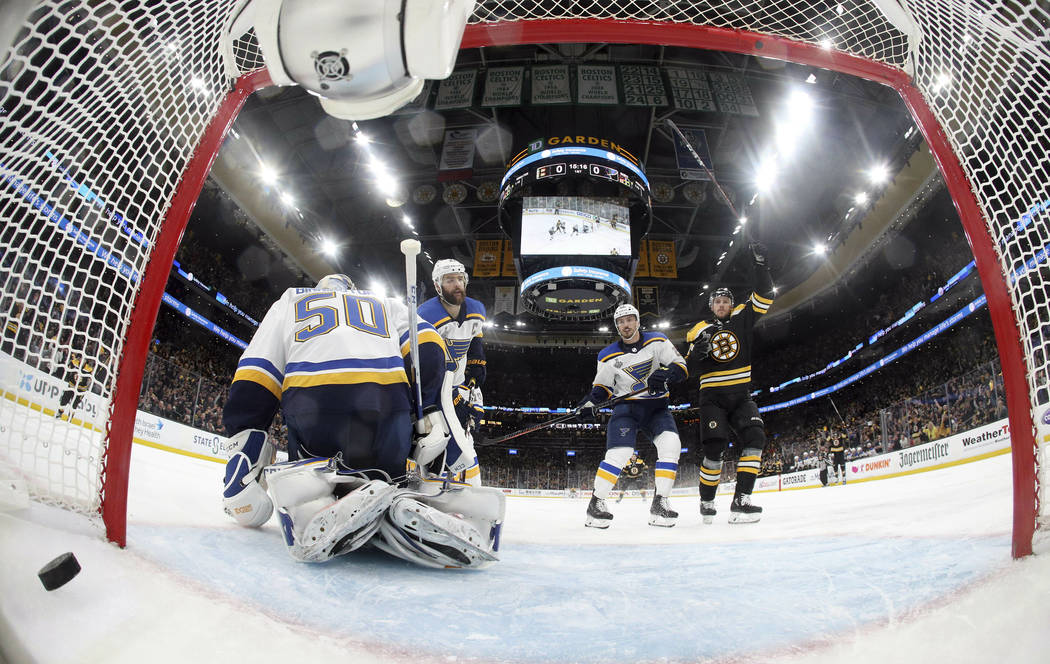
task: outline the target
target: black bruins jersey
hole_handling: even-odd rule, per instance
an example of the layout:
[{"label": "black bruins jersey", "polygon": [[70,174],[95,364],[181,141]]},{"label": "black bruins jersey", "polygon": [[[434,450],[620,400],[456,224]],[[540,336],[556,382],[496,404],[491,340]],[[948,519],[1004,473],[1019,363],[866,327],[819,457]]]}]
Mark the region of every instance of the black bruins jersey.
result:
[{"label": "black bruins jersey", "polygon": [[[735,306],[727,320],[719,320],[712,314],[689,330],[686,337],[688,345],[687,361],[690,375],[698,375],[701,394],[706,390],[733,391],[748,391],[750,386],[752,353],[752,330],[759,317],[765,314],[773,302],[771,281],[767,269],[756,269],[756,276],[765,281],[763,289],[765,296],[753,291],[745,302]],[[706,332],[711,334],[710,341],[706,348],[701,348],[694,343]]]},{"label": "black bruins jersey", "polygon": [[633,480],[639,478],[641,478],[645,471],[646,465],[642,460],[639,459],[632,463],[630,461],[624,468],[621,473],[621,478]]}]

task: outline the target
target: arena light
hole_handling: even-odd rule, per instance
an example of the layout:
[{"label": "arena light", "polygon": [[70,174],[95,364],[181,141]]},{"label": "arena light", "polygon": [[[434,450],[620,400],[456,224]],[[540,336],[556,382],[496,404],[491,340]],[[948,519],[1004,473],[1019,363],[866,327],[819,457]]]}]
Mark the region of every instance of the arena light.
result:
[{"label": "arena light", "polygon": [[741,216],[739,219],[739,224],[742,226],[747,224],[748,218],[745,216]]},{"label": "arena light", "polygon": [[704,290],[708,290],[709,288],[709,284],[703,284],[702,289]]},{"label": "arena light", "polygon": [[869,197],[867,192],[862,191],[857,193],[854,197],[855,202],[858,204],[863,204],[867,202]]},{"label": "arena light", "polygon": [[824,255],[828,249],[824,243],[818,242],[813,245],[813,253],[819,255]]},{"label": "arena light", "polygon": [[379,282],[373,282],[370,286],[369,290],[376,294],[379,298],[387,298],[387,291],[386,287],[383,283]]},{"label": "arena light", "polygon": [[889,170],[885,164],[877,164],[870,168],[867,173],[869,180],[874,184],[881,184],[886,182],[889,178]]},{"label": "arena light", "polygon": [[280,195],[280,200],[288,207],[293,207],[296,199],[286,192],[282,192]]},{"label": "arena light", "polygon": [[769,192],[775,183],[778,173],[778,167],[773,157],[767,156],[759,166],[755,176],[755,182],[756,186],[760,192],[765,193]]},{"label": "arena light", "polygon": [[810,94],[803,90],[796,88],[791,94],[788,101],[788,116],[786,126],[792,129],[797,133],[799,129],[809,125],[812,121],[815,111],[816,105],[814,99]]},{"label": "arena light", "polygon": [[517,320],[515,322],[516,327],[524,327],[525,325],[525,323],[523,321]]},{"label": "arena light", "polygon": [[276,183],[278,177],[276,171],[269,166],[264,164],[260,169],[260,177],[265,184],[272,184]]},{"label": "arena light", "polygon": [[657,327],[660,329],[666,329],[670,327],[670,322],[666,320],[663,320],[658,323]]},{"label": "arena light", "polygon": [[321,251],[327,256],[334,258],[338,253],[339,245],[329,238],[322,238],[321,243]]}]

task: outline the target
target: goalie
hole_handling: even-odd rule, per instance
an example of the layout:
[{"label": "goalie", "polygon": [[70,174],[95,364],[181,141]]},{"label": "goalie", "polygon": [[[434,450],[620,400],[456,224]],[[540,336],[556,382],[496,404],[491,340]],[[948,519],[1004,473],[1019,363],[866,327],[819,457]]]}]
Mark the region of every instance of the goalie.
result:
[{"label": "goalie", "polygon": [[[474,567],[495,560],[504,502],[489,490],[407,477],[405,470],[440,456],[452,433],[445,411],[452,412],[446,376],[452,368],[443,340],[429,323],[418,321],[420,380],[424,417],[423,434],[411,451],[413,399],[404,362],[409,350],[409,311],[400,301],[357,290],[347,275],[328,275],[313,288],[290,288],[272,305],[239,362],[224,411],[224,425],[231,438],[231,456],[225,471],[223,498],[225,510],[240,526],[263,526],[275,508],[291,557],[304,562],[321,562],[352,551],[371,541],[379,548],[416,563],[436,567]],[[288,462],[271,465],[275,449],[266,432],[279,406],[288,429]]]}]

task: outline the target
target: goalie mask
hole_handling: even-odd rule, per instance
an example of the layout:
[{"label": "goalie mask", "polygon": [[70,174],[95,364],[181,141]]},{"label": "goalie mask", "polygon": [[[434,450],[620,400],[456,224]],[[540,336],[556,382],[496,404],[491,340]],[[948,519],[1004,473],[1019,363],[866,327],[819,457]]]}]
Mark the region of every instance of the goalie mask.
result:
[{"label": "goalie mask", "polygon": [[355,290],[355,286],[350,277],[344,274],[332,274],[321,278],[315,287],[322,290],[345,291]]}]

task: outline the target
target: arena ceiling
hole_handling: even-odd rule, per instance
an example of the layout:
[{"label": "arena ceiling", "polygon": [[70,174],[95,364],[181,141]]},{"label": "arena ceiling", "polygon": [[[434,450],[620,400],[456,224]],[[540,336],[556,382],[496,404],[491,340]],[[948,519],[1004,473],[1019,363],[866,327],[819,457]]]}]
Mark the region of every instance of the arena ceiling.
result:
[{"label": "arena ceiling", "polygon": [[[676,325],[695,318],[697,308],[690,304],[706,284],[744,288],[746,260],[738,254],[748,233],[769,247],[774,280],[783,291],[810,277],[824,258],[813,251],[818,242],[833,248],[863,222],[868,209],[916,149],[920,138],[899,96],[892,89],[840,73],[744,55],[670,47],[596,44],[493,47],[461,51],[456,71],[478,70],[473,106],[434,111],[439,85],[431,85],[410,110],[382,119],[353,123],[326,116],[316,99],[300,88],[273,88],[254,94],[238,117],[224,150],[247,145],[258,160],[258,169],[241,168],[237,186],[255,188],[291,202],[272,206],[285,227],[300,234],[304,252],[320,252],[323,238],[339,244],[333,264],[360,280],[402,287],[404,265],[397,246],[402,238],[417,236],[431,258],[455,257],[472,264],[476,240],[502,238],[491,183],[498,183],[509,158],[535,138],[579,134],[609,138],[627,147],[641,160],[655,191],[650,239],[675,241],[678,280],[637,278],[634,283],[660,286],[661,307]],[[642,65],[660,73],[666,90],[669,70],[698,69],[742,82],[752,101],[733,105],[720,98],[708,111],[681,110],[670,97],[663,105],[627,105],[622,75],[617,79],[621,103],[615,105],[531,104],[527,80],[520,106],[482,107],[485,72],[498,67],[557,65]],[[709,184],[681,178],[667,118],[683,129],[704,129],[717,180],[735,202],[736,214]],[[473,171],[460,180],[447,180],[438,169],[446,129],[474,129],[477,135]],[[385,164],[399,191],[392,196],[380,191],[371,155]],[[775,152],[776,173],[759,194],[760,172]],[[883,166],[891,180],[880,184],[870,181],[871,168]],[[447,187],[458,183],[466,186],[462,201],[444,196]],[[794,101],[800,91],[812,102],[808,113],[800,113]],[[734,234],[740,224],[738,215],[748,217],[745,232]],[[354,138],[360,133],[369,137],[367,150]],[[516,283],[507,278],[486,281],[497,286]]]}]

